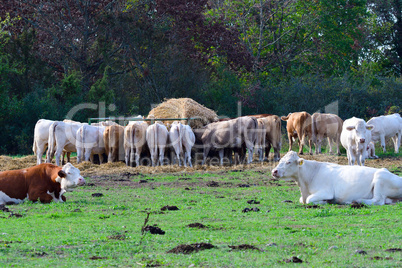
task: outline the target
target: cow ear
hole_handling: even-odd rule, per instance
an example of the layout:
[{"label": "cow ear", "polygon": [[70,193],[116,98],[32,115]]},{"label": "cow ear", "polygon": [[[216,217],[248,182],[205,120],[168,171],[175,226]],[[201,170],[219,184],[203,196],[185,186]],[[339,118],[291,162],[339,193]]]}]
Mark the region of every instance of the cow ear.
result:
[{"label": "cow ear", "polygon": [[366,128],[367,130],[371,130],[375,127],[372,125],[366,125]]},{"label": "cow ear", "polygon": [[356,128],[353,126],[347,126],[346,129],[349,131],[351,131]]},{"label": "cow ear", "polygon": [[64,172],[66,171],[60,170],[59,169],[58,176],[62,178],[63,177],[67,177],[67,174]]},{"label": "cow ear", "polygon": [[298,158],[298,165],[301,166],[304,164],[304,159],[300,158],[299,160]]}]

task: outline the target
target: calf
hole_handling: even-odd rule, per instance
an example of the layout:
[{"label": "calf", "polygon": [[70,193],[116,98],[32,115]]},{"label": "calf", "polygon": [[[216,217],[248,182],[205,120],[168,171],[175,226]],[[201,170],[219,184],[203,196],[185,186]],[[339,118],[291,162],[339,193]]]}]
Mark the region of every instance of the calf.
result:
[{"label": "calf", "polygon": [[393,199],[398,199],[402,198],[402,178],[390,172],[386,169],[381,169],[359,166],[346,166],[330,163],[304,160],[303,158],[299,158],[295,152],[288,152],[281,160],[277,166],[271,171],[274,178],[286,178],[293,179],[299,187],[301,192],[300,203],[306,203],[323,204],[328,203],[349,204],[354,201],[371,205],[383,205],[387,203],[392,203]]},{"label": "calf", "polygon": [[341,136],[341,140],[342,146],[346,149],[349,165],[353,165],[357,162],[358,165],[364,165],[366,157],[368,159],[368,153],[367,149],[371,140],[371,131],[374,127],[370,125],[367,125],[365,121],[356,117],[352,117],[352,118],[345,120],[343,124]]},{"label": "calf", "polygon": [[385,143],[386,139],[392,138],[394,145],[394,149],[395,153],[398,153],[401,142],[402,136],[402,119],[399,113],[395,113],[395,114],[383,116],[375,117],[371,118],[367,123],[373,126],[372,135],[372,142],[376,142],[380,141],[384,153],[386,152]]},{"label": "calf", "polygon": [[77,186],[85,184],[84,178],[80,175],[80,171],[71,164],[68,163],[62,167],[59,167],[48,163],[44,163],[39,165],[25,169],[5,171],[0,172],[0,204],[13,203],[20,203],[27,199],[34,201],[39,201],[43,203],[48,203],[52,201],[59,202],[63,202],[67,199],[62,195],[66,192],[70,191]]}]

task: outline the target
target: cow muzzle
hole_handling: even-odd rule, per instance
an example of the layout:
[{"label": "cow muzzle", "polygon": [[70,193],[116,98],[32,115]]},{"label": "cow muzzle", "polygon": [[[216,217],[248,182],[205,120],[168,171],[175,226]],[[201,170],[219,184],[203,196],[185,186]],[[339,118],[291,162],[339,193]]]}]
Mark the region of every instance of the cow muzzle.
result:
[{"label": "cow muzzle", "polygon": [[85,185],[86,182],[84,178],[82,177],[81,176],[78,180],[78,181],[77,185],[80,186]]},{"label": "cow muzzle", "polygon": [[362,138],[358,141],[361,143],[365,143],[365,139],[363,138]]},{"label": "cow muzzle", "polygon": [[279,178],[279,171],[276,169],[275,168],[272,172],[272,176],[275,178]]}]

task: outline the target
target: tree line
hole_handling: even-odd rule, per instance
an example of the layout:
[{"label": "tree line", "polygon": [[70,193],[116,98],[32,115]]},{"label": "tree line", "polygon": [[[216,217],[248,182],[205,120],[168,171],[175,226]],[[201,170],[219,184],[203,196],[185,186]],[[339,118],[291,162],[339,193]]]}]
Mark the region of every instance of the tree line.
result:
[{"label": "tree line", "polygon": [[[64,119],[69,110],[76,105],[84,102],[114,104],[117,109],[107,112],[106,116],[148,114],[152,105],[162,102],[165,98],[190,97],[221,115],[232,117],[237,116],[237,103],[241,102],[243,114],[271,113],[280,115],[303,110],[310,112],[323,111],[328,104],[336,102],[339,115],[344,119],[355,116],[367,119],[373,116],[400,111],[402,95],[402,0],[241,0],[162,0],[69,0],[61,1],[39,0],[9,0],[0,2],[0,122],[3,127],[0,136],[0,154],[31,154],[34,125],[39,118],[58,120]],[[93,110],[84,110],[72,118],[84,122],[99,115]]]}]

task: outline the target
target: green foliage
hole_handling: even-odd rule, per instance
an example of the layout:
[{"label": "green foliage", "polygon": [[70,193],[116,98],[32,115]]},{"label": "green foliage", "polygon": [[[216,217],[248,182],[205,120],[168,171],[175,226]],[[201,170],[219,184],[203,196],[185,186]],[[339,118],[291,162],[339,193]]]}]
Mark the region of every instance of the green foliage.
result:
[{"label": "green foliage", "polygon": [[95,82],[91,87],[91,88],[88,94],[88,99],[93,102],[101,101],[107,103],[113,103],[115,98],[114,93],[110,88],[109,85],[109,76],[108,74],[110,70],[110,66],[107,66],[104,71],[103,77]]}]

